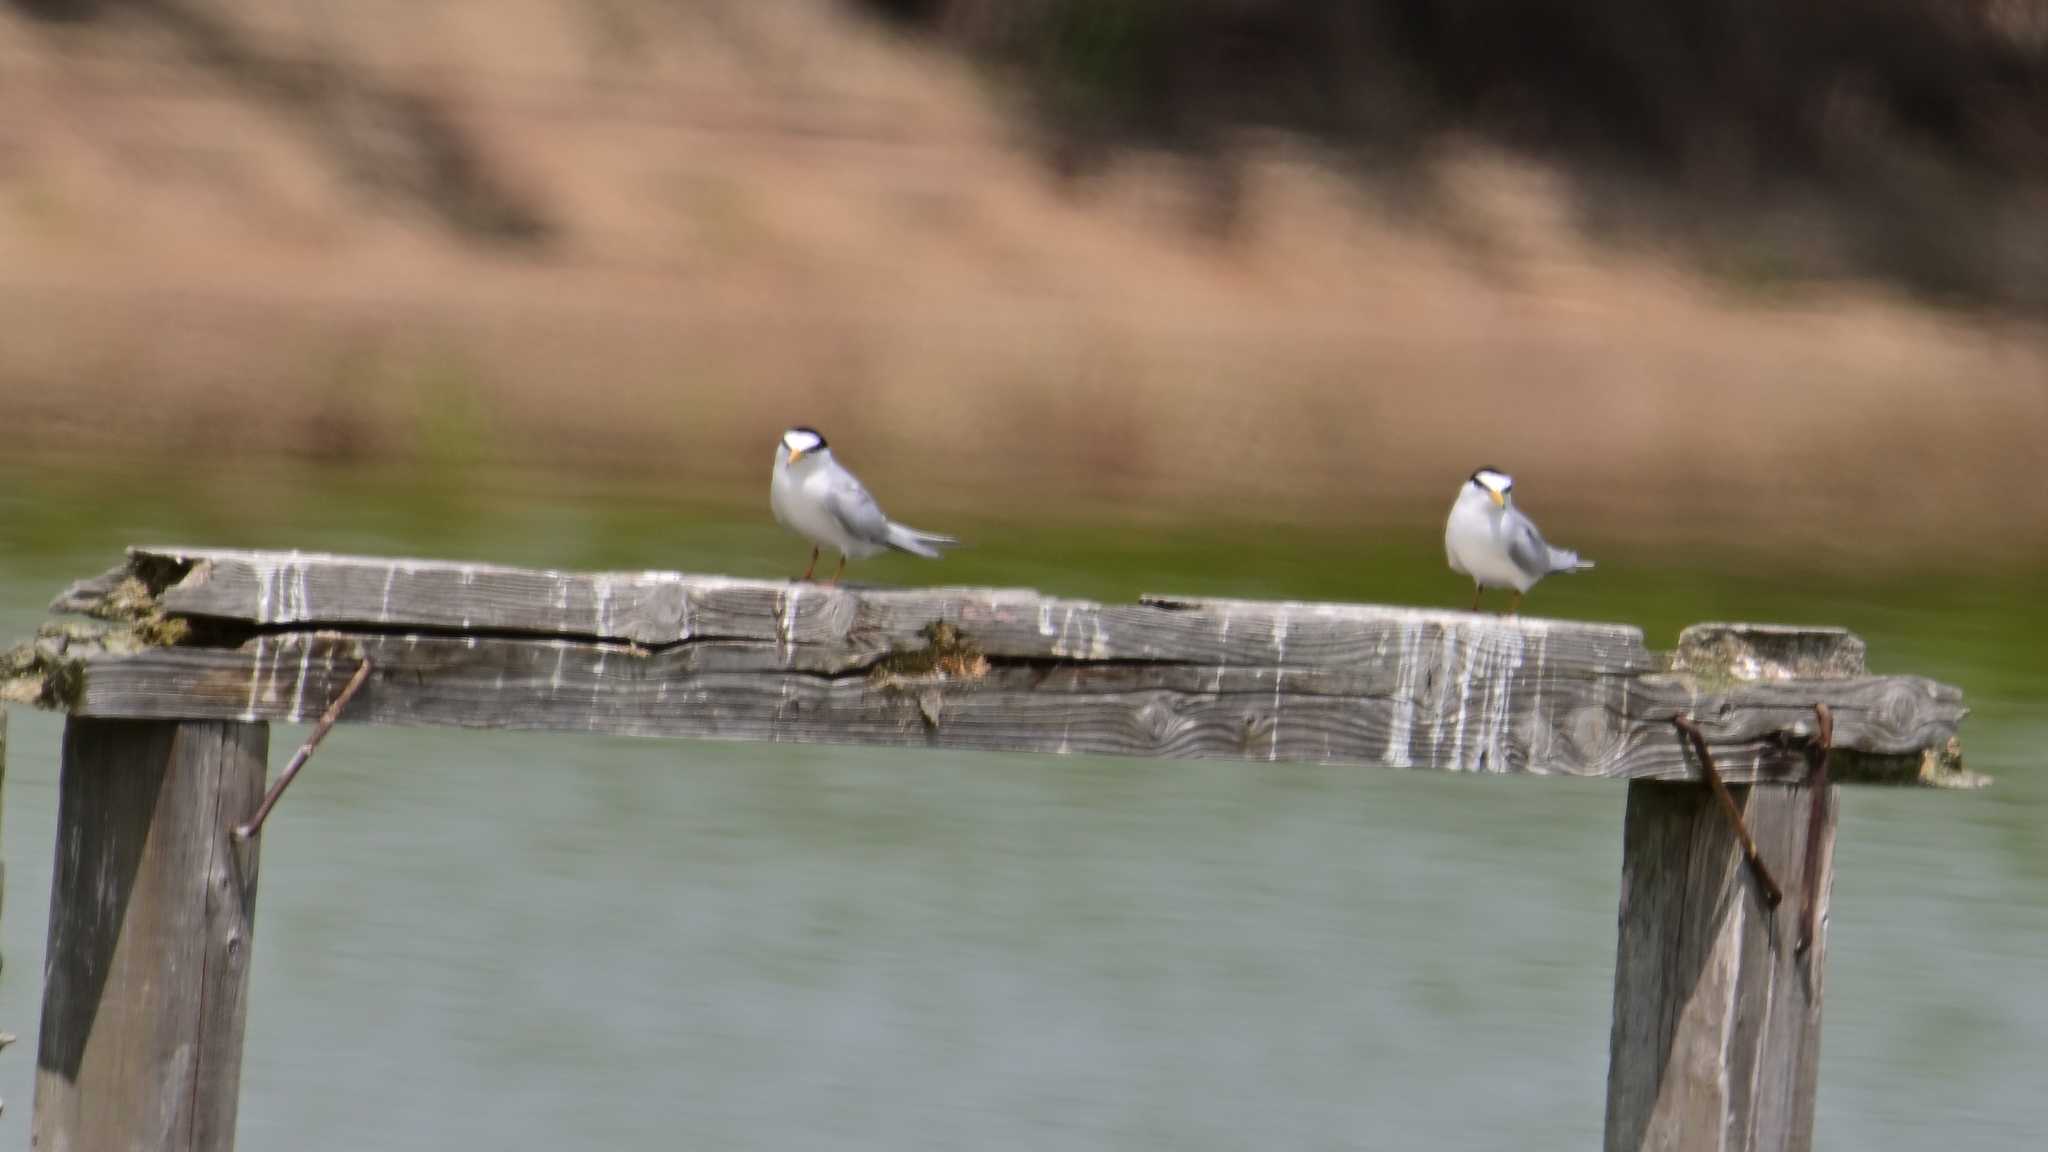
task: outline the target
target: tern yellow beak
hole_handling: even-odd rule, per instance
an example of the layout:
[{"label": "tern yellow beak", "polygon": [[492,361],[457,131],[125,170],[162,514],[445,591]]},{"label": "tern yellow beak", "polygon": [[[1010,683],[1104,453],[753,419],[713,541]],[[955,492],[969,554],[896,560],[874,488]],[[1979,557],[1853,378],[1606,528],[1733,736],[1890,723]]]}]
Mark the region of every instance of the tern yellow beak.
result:
[{"label": "tern yellow beak", "polygon": [[787,464],[793,465],[803,453],[801,449],[794,448],[790,448],[788,453]]},{"label": "tern yellow beak", "polygon": [[1496,490],[1490,489],[1488,490],[1494,504],[1499,507],[1505,508],[1506,498],[1503,492]]}]

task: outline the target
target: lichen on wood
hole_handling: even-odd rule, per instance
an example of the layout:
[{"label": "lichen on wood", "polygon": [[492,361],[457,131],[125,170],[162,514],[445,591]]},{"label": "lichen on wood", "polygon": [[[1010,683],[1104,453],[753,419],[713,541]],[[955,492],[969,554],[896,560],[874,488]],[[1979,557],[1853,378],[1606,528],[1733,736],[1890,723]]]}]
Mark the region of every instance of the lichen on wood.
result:
[{"label": "lichen on wood", "polygon": [[991,666],[979,647],[953,624],[942,620],[930,623],[920,632],[927,642],[922,648],[896,650],[877,663],[871,677],[882,688],[907,688],[945,682],[977,682],[987,677]]},{"label": "lichen on wood", "polygon": [[161,589],[182,574],[162,570],[162,562],[145,556],[134,563],[71,586],[52,606],[55,610],[83,614],[92,620],[50,621],[40,626],[34,638],[0,654],[0,699],[50,709],[69,710],[77,706],[85,693],[87,657],[131,655],[145,649],[177,646],[192,637],[189,621],[166,614],[157,598]]},{"label": "lichen on wood", "polygon": [[84,653],[71,651],[73,626],[54,622],[42,625],[34,639],[20,644],[0,655],[0,700],[31,705],[41,708],[70,711],[80,704],[84,696],[86,677]]},{"label": "lichen on wood", "polygon": [[1838,749],[1836,753],[1838,776],[1857,783],[1911,785],[1951,790],[1973,790],[1989,786],[1993,778],[1969,769],[1965,764],[1960,739],[1952,737],[1943,744],[1912,753],[1892,755]]},{"label": "lichen on wood", "polygon": [[1671,657],[1671,671],[1692,674],[1701,684],[1717,686],[1754,681],[1809,679],[1836,679],[1863,675],[1866,670],[1864,640],[1842,628],[1725,623],[1703,623],[1685,628]]},{"label": "lichen on wood", "polygon": [[191,635],[191,625],[185,619],[167,616],[158,601],[156,592],[140,577],[131,575],[114,586],[104,599],[89,608],[86,614],[94,618],[127,625],[134,636],[144,646],[167,647],[181,643]]},{"label": "lichen on wood", "polygon": [[945,708],[942,684],[973,684],[986,678],[992,666],[976,644],[954,625],[943,620],[930,622],[921,632],[927,642],[922,648],[896,650],[876,664],[869,678],[883,693],[911,695],[916,701],[919,717],[928,731],[939,728]]}]

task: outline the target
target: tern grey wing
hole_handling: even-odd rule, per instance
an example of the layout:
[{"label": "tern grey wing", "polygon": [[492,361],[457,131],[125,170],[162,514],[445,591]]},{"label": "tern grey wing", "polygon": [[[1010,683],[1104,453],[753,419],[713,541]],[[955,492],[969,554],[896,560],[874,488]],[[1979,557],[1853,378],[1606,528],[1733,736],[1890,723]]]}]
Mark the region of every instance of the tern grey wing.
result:
[{"label": "tern grey wing", "polygon": [[1517,570],[1532,578],[1540,577],[1553,571],[1552,551],[1532,521],[1518,511],[1511,510],[1507,513],[1504,534],[1509,558]]},{"label": "tern grey wing", "polygon": [[856,477],[843,469],[833,476],[826,493],[825,508],[851,537],[881,547],[888,543],[890,523],[875,500]]},{"label": "tern grey wing", "polygon": [[1533,523],[1517,511],[1511,511],[1508,522],[1504,525],[1509,557],[1516,569],[1534,580],[1552,573],[1588,570],[1595,566],[1592,561],[1582,559],[1577,552],[1548,545]]}]

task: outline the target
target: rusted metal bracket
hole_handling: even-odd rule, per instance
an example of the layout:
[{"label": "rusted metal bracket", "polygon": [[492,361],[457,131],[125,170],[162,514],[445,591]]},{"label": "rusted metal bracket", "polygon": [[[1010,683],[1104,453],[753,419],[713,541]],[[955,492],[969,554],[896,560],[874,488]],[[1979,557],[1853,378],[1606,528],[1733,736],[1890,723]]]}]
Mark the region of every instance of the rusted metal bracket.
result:
[{"label": "rusted metal bracket", "polygon": [[1810,767],[1808,782],[1811,794],[1799,937],[1795,951],[1804,954],[1814,942],[1816,930],[1816,913],[1824,847],[1823,828],[1830,800],[1828,772],[1833,740],[1833,722],[1831,710],[1824,702],[1814,705],[1818,730],[1806,753]]},{"label": "rusted metal bracket", "polygon": [[297,751],[277,780],[267,792],[252,819],[234,829],[232,834],[237,843],[246,842],[259,834],[270,813],[284,792],[338,719],[344,708],[366,682],[372,670],[372,664],[366,655],[360,657],[358,668],[341,692],[324,713],[308,739]]},{"label": "rusted metal bracket", "polygon": [[1679,732],[1689,739],[1705,779],[1716,795],[1736,834],[1748,865],[1761,889],[1766,906],[1774,911],[1782,901],[1782,891],[1763,861],[1743,818],[1741,810],[1722,778],[1712,758],[1703,734],[1694,721],[1684,716],[1674,716],[1671,720]]}]

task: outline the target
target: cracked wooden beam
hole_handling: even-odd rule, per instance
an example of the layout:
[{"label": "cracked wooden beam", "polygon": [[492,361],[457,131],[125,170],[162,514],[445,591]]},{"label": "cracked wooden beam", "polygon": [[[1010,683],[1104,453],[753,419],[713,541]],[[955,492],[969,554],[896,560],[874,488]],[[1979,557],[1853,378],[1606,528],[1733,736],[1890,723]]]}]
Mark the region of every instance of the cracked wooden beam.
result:
[{"label": "cracked wooden beam", "polygon": [[1672,657],[1651,653],[1634,627],[1365,605],[1149,597],[1136,604],[1104,604],[1015,589],[830,587],[665,572],[577,573],[394,559],[153,547],[133,551],[126,577],[79,585],[59,605],[91,611],[91,590],[151,586],[140,610],[191,625],[178,643],[86,650],[68,707],[85,716],[305,721],[321,714],[353,670],[358,646],[379,669],[343,722],[581,731],[643,736],[871,744],[1175,758],[1283,760],[1468,771],[1642,779],[1698,778],[1669,721],[1694,716],[1730,783],[1801,781],[1815,702],[1837,715],[1837,781],[1967,784],[1956,733],[1966,713],[1959,690],[1918,677],[1864,675],[1861,642],[1837,630],[1713,624],[1689,630]]}]

